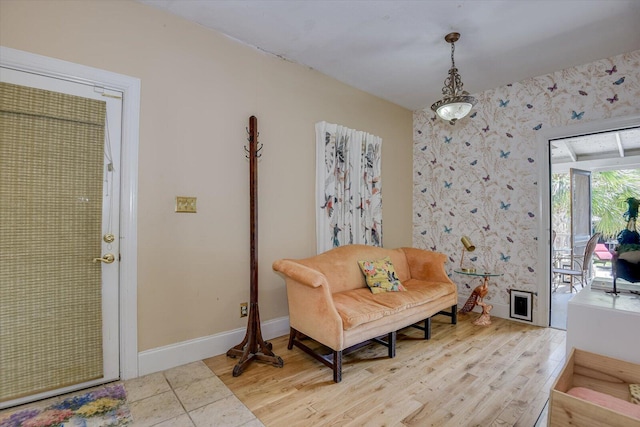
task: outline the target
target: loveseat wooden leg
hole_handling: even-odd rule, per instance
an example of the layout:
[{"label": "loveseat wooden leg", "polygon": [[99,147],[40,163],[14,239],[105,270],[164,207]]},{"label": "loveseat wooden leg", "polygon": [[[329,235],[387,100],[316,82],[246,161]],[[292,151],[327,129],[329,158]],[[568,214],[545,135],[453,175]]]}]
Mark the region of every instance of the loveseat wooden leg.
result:
[{"label": "loveseat wooden leg", "polygon": [[452,316],[451,324],[457,324],[457,312],[458,312],[457,308],[457,304],[452,306]]},{"label": "loveseat wooden leg", "polygon": [[296,336],[297,332],[294,328],[290,328],[290,334],[287,348],[290,350],[293,348],[294,340]]},{"label": "loveseat wooden leg", "polygon": [[396,331],[395,331],[388,333],[388,354],[389,358],[394,358],[396,354]]},{"label": "loveseat wooden leg", "polygon": [[333,379],[335,383],[337,383],[341,382],[342,378],[342,351],[333,351]]},{"label": "loveseat wooden leg", "polygon": [[[431,337],[431,318],[426,318],[424,321],[424,327],[420,322],[412,325],[411,326],[424,332],[424,339],[428,341]],[[441,312],[437,313],[440,314],[445,314],[449,315],[449,313]]]},{"label": "loveseat wooden leg", "polygon": [[431,338],[431,317],[425,319],[424,335],[424,339],[426,340],[430,340]]}]

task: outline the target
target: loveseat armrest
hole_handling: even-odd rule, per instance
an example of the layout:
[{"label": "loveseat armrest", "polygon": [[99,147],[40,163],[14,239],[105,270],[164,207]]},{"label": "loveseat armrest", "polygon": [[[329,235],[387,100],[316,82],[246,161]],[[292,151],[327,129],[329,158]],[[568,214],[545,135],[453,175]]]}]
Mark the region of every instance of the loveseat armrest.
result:
[{"label": "loveseat armrest", "polygon": [[445,264],[447,260],[447,256],[441,253],[432,251],[414,248],[406,248],[401,248],[405,253],[411,276],[414,279],[436,282],[443,282],[450,283],[451,281],[446,272],[445,268]]},{"label": "loveseat armrest", "polygon": [[302,284],[315,288],[323,285],[328,287],[328,282],[326,276],[320,272],[292,260],[284,259],[274,261],[272,269]]},{"label": "loveseat armrest", "polygon": [[334,304],[328,280],[324,274],[293,260],[283,259],[273,263],[272,268],[284,276],[287,289],[287,296],[289,308],[289,323],[292,328],[335,350],[342,350],[344,345],[343,332],[343,322]]}]

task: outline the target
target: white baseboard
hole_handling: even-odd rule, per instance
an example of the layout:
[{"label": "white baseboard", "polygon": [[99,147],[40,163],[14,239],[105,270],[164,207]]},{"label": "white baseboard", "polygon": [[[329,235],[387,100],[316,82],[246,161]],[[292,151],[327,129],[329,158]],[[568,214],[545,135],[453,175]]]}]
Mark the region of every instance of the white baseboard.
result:
[{"label": "white baseboard", "polygon": [[[209,336],[143,351],[138,354],[138,372],[140,376],[173,368],[182,365],[226,353],[230,348],[241,343],[246,333],[246,327],[234,330],[228,331]],[[289,318],[288,316],[261,322],[261,328],[263,339],[267,340],[289,334]]]},{"label": "white baseboard", "polygon": [[[138,353],[138,370],[139,376],[166,370],[182,365],[226,353],[231,348],[241,342],[245,335],[247,328],[241,328],[212,335],[152,349]],[[289,318],[287,316],[262,322],[261,331],[264,339],[267,340],[289,334]],[[504,304],[492,304],[491,316],[513,320],[517,319],[510,319],[510,313],[509,306]],[[459,296],[458,309],[462,307],[469,296]],[[480,313],[482,308],[476,306],[473,311]]]}]

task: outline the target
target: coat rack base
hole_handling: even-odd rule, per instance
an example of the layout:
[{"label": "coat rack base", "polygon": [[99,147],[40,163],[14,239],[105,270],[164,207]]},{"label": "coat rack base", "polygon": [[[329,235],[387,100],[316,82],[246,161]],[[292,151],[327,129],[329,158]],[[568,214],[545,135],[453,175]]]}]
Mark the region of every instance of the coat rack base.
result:
[{"label": "coat rack base", "polygon": [[272,352],[272,344],[263,340],[261,333],[258,310],[257,304],[251,304],[249,316],[249,320],[245,337],[241,343],[233,347],[227,351],[226,355],[231,358],[235,358],[240,357],[240,359],[234,367],[232,374],[235,377],[240,376],[251,362],[256,361],[270,364],[276,367],[282,368],[284,364],[283,359]]}]

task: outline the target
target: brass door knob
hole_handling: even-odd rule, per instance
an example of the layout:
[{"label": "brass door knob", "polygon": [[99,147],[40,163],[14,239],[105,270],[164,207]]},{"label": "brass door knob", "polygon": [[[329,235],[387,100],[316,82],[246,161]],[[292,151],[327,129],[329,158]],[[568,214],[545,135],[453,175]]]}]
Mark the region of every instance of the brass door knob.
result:
[{"label": "brass door knob", "polygon": [[114,262],[115,260],[115,256],[112,254],[106,254],[101,258],[95,258],[94,257],[93,262],[103,262],[109,264]]}]

